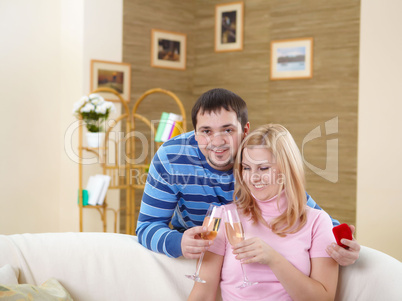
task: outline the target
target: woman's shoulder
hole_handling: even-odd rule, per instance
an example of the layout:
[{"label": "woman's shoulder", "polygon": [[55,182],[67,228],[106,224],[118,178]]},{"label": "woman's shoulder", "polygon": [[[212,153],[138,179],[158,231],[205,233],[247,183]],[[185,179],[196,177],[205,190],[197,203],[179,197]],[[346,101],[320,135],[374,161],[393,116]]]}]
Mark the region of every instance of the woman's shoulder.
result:
[{"label": "woman's shoulder", "polygon": [[223,205],[225,209],[232,209],[237,208],[236,204],[232,201],[233,202]]},{"label": "woman's shoulder", "polygon": [[328,220],[332,225],[332,221],[328,213],[321,209],[312,208],[308,206],[306,206],[307,220],[312,223],[314,223],[317,221],[324,221]]}]

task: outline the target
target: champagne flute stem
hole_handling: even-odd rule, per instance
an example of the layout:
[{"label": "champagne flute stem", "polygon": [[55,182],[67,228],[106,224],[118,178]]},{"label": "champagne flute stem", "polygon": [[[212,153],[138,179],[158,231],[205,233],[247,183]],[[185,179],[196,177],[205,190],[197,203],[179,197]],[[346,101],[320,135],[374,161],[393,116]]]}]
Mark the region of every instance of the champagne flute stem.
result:
[{"label": "champagne flute stem", "polygon": [[204,256],[205,252],[202,252],[201,256],[197,264],[196,273],[197,276],[199,276],[199,274],[201,266]]},{"label": "champagne flute stem", "polygon": [[244,267],[242,262],[241,265],[243,276],[244,282],[249,282],[249,281],[245,272]]}]

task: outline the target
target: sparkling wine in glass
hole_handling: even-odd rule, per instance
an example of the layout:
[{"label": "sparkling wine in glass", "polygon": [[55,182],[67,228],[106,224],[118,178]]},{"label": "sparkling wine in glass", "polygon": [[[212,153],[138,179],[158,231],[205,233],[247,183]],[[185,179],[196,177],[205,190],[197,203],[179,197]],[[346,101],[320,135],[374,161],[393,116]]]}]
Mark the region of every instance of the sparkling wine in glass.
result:
[{"label": "sparkling wine in glass", "polygon": [[[213,240],[216,238],[219,228],[222,216],[223,207],[217,206],[211,204],[204,219],[203,223],[203,227],[207,227],[207,232],[201,234],[202,239],[207,240]],[[184,275],[188,278],[193,280],[197,282],[206,283],[206,281],[201,279],[199,275],[200,270],[201,266],[204,256],[205,252],[203,252],[197,264],[196,272],[192,275]]]},{"label": "sparkling wine in glass", "polygon": [[[243,241],[245,238],[243,227],[238,214],[236,207],[225,208],[225,226],[226,234],[230,244],[233,246]],[[236,288],[242,288],[254,285],[259,283],[257,282],[253,282],[249,281],[245,272],[243,264],[241,262],[241,266],[243,275],[243,283]]]}]

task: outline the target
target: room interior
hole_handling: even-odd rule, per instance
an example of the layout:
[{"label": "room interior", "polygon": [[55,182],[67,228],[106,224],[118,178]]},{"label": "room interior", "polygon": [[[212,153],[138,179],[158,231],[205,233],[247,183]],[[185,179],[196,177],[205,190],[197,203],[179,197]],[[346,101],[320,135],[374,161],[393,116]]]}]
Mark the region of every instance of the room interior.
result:
[{"label": "room interior", "polygon": [[[0,234],[80,231],[77,201],[78,167],[71,155],[77,148],[77,135],[69,135],[68,129],[76,120],[72,114],[72,106],[81,96],[90,92],[90,60],[95,60],[131,63],[131,108],[140,95],[149,89],[162,88],[174,92],[183,103],[188,117],[194,100],[209,88],[222,87],[234,91],[247,101],[252,129],[269,122],[282,123],[291,131],[300,148],[304,146],[306,162],[321,169],[327,168],[327,141],[336,140],[338,145],[336,180],[331,181],[306,168],[308,193],[334,218],[357,227],[356,237],[361,244],[382,251],[402,261],[402,235],[399,230],[398,216],[402,211],[402,188],[398,181],[402,144],[396,133],[402,128],[400,117],[402,92],[398,88],[402,79],[400,71],[402,43],[398,38],[402,25],[398,13],[402,8],[402,4],[396,0],[388,1],[387,5],[378,1],[339,0],[331,3],[252,0],[244,1],[244,43],[242,51],[214,52],[215,5],[233,1],[188,1],[93,0],[79,1],[57,0],[15,1],[7,0],[0,3],[0,25],[6,29],[0,33],[4,47],[0,48],[3,117],[1,121],[2,141],[2,159],[0,213]],[[274,81],[270,79],[270,41],[313,36],[314,44],[312,78]],[[150,65],[151,30],[156,28],[187,34],[187,57],[185,70],[155,68]],[[161,111],[170,109],[171,103],[161,96],[141,106],[141,113],[150,114],[152,119],[158,119]],[[335,118],[337,122],[337,132],[304,145],[305,137],[318,126],[324,134],[326,122]],[[102,226],[97,212],[85,212],[85,232],[101,232]],[[112,192],[108,199],[111,206],[119,207],[122,197],[118,192]],[[95,165],[86,168],[86,176],[99,171]],[[191,119],[187,118],[187,128],[192,130]],[[110,222],[107,232],[114,231]]]}]

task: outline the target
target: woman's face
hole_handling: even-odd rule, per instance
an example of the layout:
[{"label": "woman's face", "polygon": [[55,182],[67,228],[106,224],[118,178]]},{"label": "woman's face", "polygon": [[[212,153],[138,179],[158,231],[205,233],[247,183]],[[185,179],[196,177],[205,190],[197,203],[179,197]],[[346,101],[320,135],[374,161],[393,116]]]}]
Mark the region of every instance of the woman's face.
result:
[{"label": "woman's face", "polygon": [[256,146],[252,147],[247,147],[243,150],[242,163],[242,176],[244,183],[255,197],[259,200],[263,201],[271,198],[278,194],[283,178],[280,173],[275,158],[270,150],[263,146]]}]

